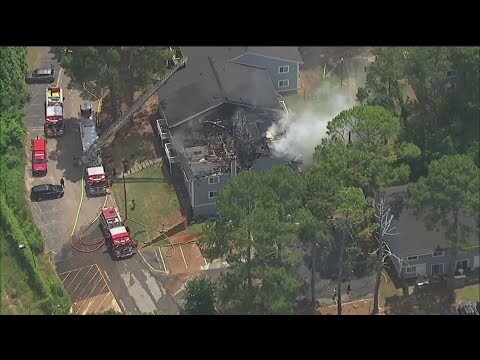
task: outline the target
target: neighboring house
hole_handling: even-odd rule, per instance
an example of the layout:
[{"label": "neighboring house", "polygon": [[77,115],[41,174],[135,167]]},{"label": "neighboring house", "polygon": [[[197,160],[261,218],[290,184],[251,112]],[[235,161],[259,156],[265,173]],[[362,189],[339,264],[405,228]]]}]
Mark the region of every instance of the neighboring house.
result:
[{"label": "neighboring house", "polygon": [[[392,224],[396,228],[392,231],[395,235],[385,237],[385,241],[394,255],[391,259],[400,278],[407,280],[412,280],[424,278],[429,278],[433,275],[440,275],[447,274],[452,260],[448,241],[445,235],[445,231],[428,230],[421,218],[417,218],[412,210],[405,207],[404,202],[407,186],[388,187],[380,191],[391,206],[394,217]],[[465,271],[479,271],[479,247],[480,243],[478,229],[474,226],[471,235],[471,248],[467,251],[458,252],[455,265],[457,270],[461,268]],[[474,223],[473,219],[463,219],[464,222]]]},{"label": "neighboring house", "polygon": [[172,172],[178,171],[182,176],[190,201],[194,217],[217,215],[216,200],[219,189],[228,183],[230,177],[245,169],[265,170],[276,164],[289,162],[272,156],[265,135],[268,128],[285,114],[285,107],[280,103],[267,69],[234,63],[228,60],[244,53],[241,47],[188,47],[182,49],[183,55],[188,57],[187,66],[173,75],[171,79],[159,90],[160,103],[157,127],[160,143],[165,152],[167,162]]},{"label": "neighboring house", "polygon": [[274,87],[277,92],[283,92],[297,90],[300,86],[299,77],[300,79],[300,65],[303,61],[297,47],[247,47],[244,53],[230,60],[236,63],[260,67],[267,70],[272,80]]}]

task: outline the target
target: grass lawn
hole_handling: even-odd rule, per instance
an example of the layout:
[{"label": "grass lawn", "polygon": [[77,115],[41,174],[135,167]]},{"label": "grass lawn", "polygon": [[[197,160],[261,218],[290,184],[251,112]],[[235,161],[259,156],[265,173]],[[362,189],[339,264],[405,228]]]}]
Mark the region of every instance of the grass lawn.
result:
[{"label": "grass lawn", "polygon": [[467,286],[461,289],[459,289],[455,290],[457,302],[466,301],[471,301],[475,306],[477,301],[480,301],[480,286],[479,284],[475,284],[473,285]]},{"label": "grass lawn", "polygon": [[396,289],[393,282],[386,273],[386,277],[382,275],[380,287],[379,294],[380,301],[379,302],[382,307],[388,306],[388,303],[391,303],[400,297],[402,293],[402,289]]},{"label": "grass lawn", "polygon": [[1,267],[0,276],[1,291],[0,314],[42,314],[42,311],[38,308],[37,303],[41,300],[35,292],[30,287],[28,280],[28,275],[20,265],[12,251],[10,242],[5,237],[2,231],[0,230]]},{"label": "grass lawn", "polygon": [[201,222],[195,222],[187,227],[187,229],[190,233],[201,234],[205,231],[204,230],[205,223]]},{"label": "grass lawn", "polygon": [[[127,177],[126,178],[128,217],[126,224],[130,227],[132,236],[136,241],[143,242],[148,242],[160,236],[164,224],[165,230],[181,220],[180,206],[173,186],[165,181],[161,167],[149,167]],[[124,216],[124,195],[123,182],[121,181],[113,185],[114,196],[120,211]],[[132,211],[132,200],[135,200],[135,207]],[[136,223],[137,222],[142,223],[143,225]]]}]

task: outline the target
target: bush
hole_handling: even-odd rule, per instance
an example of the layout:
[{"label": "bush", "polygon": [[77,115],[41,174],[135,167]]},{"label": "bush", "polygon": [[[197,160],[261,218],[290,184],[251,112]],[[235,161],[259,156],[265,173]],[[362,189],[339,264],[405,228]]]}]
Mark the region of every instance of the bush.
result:
[{"label": "bush", "polygon": [[[35,254],[40,254],[45,250],[42,236],[35,224],[25,199],[24,173],[26,164],[24,143],[25,131],[22,120],[22,107],[29,97],[24,87],[24,76],[27,68],[26,59],[26,47],[0,47],[0,153],[2,157],[0,164],[0,170],[3,175],[0,179],[0,225],[5,235],[5,239],[12,243],[15,256],[28,275],[30,286],[42,300],[39,302],[39,306],[46,314],[59,314],[68,313],[70,306],[70,301],[62,284],[58,277],[49,277],[42,273],[36,266]],[[19,249],[19,245],[27,245],[32,251]]]}]

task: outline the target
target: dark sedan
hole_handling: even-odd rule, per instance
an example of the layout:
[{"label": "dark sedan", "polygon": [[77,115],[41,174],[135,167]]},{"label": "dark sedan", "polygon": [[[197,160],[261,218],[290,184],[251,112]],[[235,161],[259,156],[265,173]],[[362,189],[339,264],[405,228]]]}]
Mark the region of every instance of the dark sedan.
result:
[{"label": "dark sedan", "polygon": [[37,69],[30,73],[26,78],[26,83],[31,84],[37,84],[41,83],[50,84],[54,82],[55,80],[55,76],[54,67],[53,65],[49,68],[43,68]]},{"label": "dark sedan", "polygon": [[37,201],[43,200],[60,198],[64,196],[64,190],[61,185],[45,184],[37,185],[31,188],[31,196],[32,200]]}]

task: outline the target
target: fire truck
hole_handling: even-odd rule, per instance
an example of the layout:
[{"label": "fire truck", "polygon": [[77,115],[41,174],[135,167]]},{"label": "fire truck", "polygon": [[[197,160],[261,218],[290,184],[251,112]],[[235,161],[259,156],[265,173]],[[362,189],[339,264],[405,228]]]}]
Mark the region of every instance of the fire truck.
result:
[{"label": "fire truck", "polygon": [[37,134],[37,138],[31,140],[32,160],[32,174],[41,176],[47,174],[47,152],[46,148],[47,140],[44,138],[39,138]]},{"label": "fire truck", "polygon": [[107,194],[107,180],[104,168],[102,165],[97,167],[92,167],[86,168],[85,174],[86,182],[86,193],[90,196],[101,196]]},{"label": "fire truck", "polygon": [[[94,117],[94,113],[92,110],[92,105],[84,103],[80,107],[80,131],[83,153],[85,153],[95,141],[97,141],[99,137],[97,132],[96,121]],[[104,167],[101,165],[86,167],[85,172],[86,193],[90,196],[99,196],[107,194],[107,179]]]},{"label": "fire truck", "polygon": [[52,137],[63,136],[65,129],[64,116],[63,101],[64,103],[63,91],[61,87],[55,86],[50,86],[46,88],[45,113],[45,120],[44,129],[46,137]]},{"label": "fire truck", "polygon": [[104,236],[106,245],[109,248],[112,255],[115,259],[122,259],[133,255],[133,249],[135,245],[130,236],[129,230],[125,227],[117,208],[112,206],[103,208],[101,212],[100,223],[100,227]]}]

